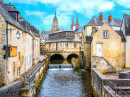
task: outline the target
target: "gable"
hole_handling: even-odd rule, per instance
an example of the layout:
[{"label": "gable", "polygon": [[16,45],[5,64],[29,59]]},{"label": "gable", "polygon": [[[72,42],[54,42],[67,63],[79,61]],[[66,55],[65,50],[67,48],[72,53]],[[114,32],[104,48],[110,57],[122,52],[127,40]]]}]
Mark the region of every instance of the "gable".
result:
[{"label": "gable", "polygon": [[[106,23],[94,34],[93,38],[98,37],[96,38],[100,38],[98,40],[105,39],[104,40],[105,41],[112,39],[115,40],[120,39],[121,42],[124,42],[125,40],[124,36],[123,35],[122,31],[117,31],[113,30],[113,28]],[[107,31],[108,33],[108,38],[106,38],[104,39],[103,34],[104,31]],[[119,39],[119,37],[120,37],[120,38]]]}]

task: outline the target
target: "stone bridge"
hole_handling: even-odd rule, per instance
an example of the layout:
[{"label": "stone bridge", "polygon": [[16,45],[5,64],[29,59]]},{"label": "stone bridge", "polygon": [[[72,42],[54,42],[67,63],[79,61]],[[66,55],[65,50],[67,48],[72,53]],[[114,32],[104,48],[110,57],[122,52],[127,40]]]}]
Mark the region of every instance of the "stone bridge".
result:
[{"label": "stone bridge", "polygon": [[49,56],[50,61],[53,60],[67,60],[68,63],[70,63],[70,60],[74,57],[75,58],[79,58],[80,52],[81,51],[41,51],[45,53]]}]

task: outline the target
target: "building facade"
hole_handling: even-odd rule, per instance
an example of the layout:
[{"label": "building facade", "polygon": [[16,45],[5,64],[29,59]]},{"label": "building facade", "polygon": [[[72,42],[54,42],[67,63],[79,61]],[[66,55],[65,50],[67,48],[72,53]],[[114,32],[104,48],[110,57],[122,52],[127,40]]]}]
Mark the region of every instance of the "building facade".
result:
[{"label": "building facade", "polygon": [[[83,32],[82,40],[82,44],[80,45],[82,45],[82,49],[84,53],[86,60],[85,58],[86,62],[85,62],[87,66],[88,67],[92,66],[91,65],[92,60],[91,62],[92,58],[91,60],[91,52],[92,54],[91,47],[91,42],[93,37],[91,37],[95,35],[94,34],[102,27],[102,24],[103,26],[105,22],[111,27],[112,27],[113,30],[117,32],[118,30],[119,32],[121,27],[122,21],[120,19],[116,18],[112,18],[112,15],[109,14],[108,18],[103,18],[103,14],[101,12],[98,19],[97,17],[96,19],[95,15],[87,24],[88,25],[85,25]],[[94,32],[95,32],[95,33],[91,33]]]},{"label": "building facade", "polygon": [[63,30],[65,31],[61,31],[55,32],[51,34],[49,34],[49,40],[48,38],[45,42],[45,49],[47,50],[48,54],[52,55],[51,56],[54,54],[60,54],[65,58],[69,57],[67,56],[71,54],[75,54],[79,55],[80,51],[81,41],[80,39],[76,39],[75,36],[75,32],[70,30]]},{"label": "building facade", "polygon": [[[40,60],[36,58],[38,57],[39,59],[40,55],[40,42],[37,42],[37,48],[35,47],[34,46],[36,39],[36,37],[38,41],[40,41],[39,32],[33,25],[34,29],[35,30],[31,30],[31,27],[27,21],[20,15],[18,11],[14,5],[10,5],[5,4],[3,0],[0,0],[0,36],[1,38],[0,43],[1,41],[0,48],[0,86],[11,83],[18,78],[29,69],[31,68],[33,64],[34,64],[33,59],[34,59],[38,60],[34,63],[37,63]],[[36,51],[37,53],[36,52],[37,57],[32,53]]]},{"label": "building facade", "polygon": [[126,40],[125,45],[125,67],[129,68],[130,66],[130,59],[129,61],[130,57],[130,44],[129,46],[130,42],[130,15],[124,14],[122,25],[121,29],[124,35]]},{"label": "building facade", "polygon": [[108,67],[107,67],[107,63],[108,63],[116,69],[116,71],[121,71],[124,66],[125,54],[124,45],[125,41],[122,31],[116,31],[110,26],[106,23],[104,23],[104,25],[95,33],[96,32],[91,32],[94,33],[92,37],[91,47],[91,51],[92,67],[94,66],[92,65],[96,65],[96,68],[100,70],[102,67],[102,69],[106,69],[105,71],[107,71],[107,68],[109,67],[109,64]]}]

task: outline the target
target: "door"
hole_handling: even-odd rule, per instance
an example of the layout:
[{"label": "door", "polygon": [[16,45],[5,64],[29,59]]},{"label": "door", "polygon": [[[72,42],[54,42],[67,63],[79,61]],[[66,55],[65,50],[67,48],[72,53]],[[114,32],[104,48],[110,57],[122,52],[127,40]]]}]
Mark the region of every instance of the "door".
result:
[{"label": "door", "polygon": [[100,56],[101,58],[102,54],[102,44],[97,44],[97,56]]}]

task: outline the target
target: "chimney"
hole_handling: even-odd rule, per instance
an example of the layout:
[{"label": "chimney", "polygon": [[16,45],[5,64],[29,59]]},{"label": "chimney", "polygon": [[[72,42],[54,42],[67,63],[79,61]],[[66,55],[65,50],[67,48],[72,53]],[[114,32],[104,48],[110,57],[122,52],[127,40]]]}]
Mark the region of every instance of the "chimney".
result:
[{"label": "chimney", "polygon": [[112,21],[112,15],[109,14],[108,20],[111,21]]},{"label": "chimney", "polygon": [[102,22],[103,20],[103,16],[101,11],[100,13],[99,18]]},{"label": "chimney", "polygon": [[9,4],[10,5],[11,5],[10,1]]},{"label": "chimney", "polygon": [[95,26],[95,23],[93,23],[93,26]]}]

